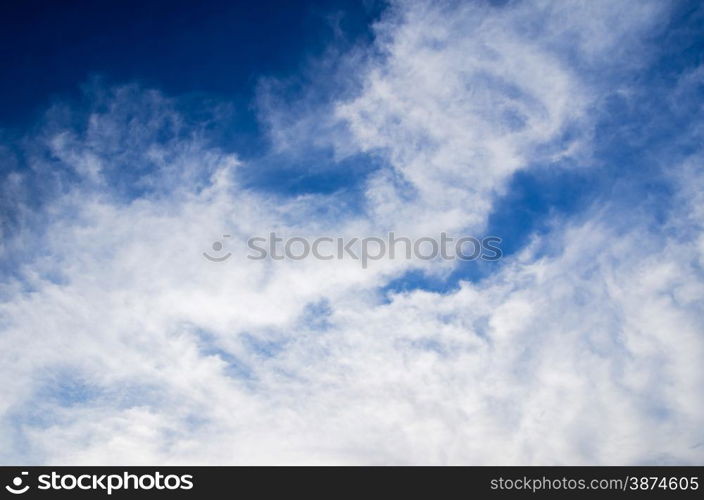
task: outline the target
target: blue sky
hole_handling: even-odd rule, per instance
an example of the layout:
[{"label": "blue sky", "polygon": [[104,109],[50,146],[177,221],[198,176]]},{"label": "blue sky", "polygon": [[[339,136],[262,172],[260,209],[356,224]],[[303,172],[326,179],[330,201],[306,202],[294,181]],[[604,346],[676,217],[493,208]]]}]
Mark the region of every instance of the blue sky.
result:
[{"label": "blue sky", "polygon": [[158,88],[169,94],[197,94],[225,99],[247,108],[253,96],[257,79],[263,75],[290,75],[299,70],[306,60],[322,52],[328,42],[340,34],[349,42],[370,38],[369,24],[379,13],[381,7],[371,2],[330,2],[312,1],[298,6],[284,1],[267,3],[215,2],[200,4],[184,1],[126,2],[116,3],[72,2],[69,6],[30,1],[13,3],[3,7],[5,20],[2,36],[3,56],[2,120],[7,125],[22,125],[40,113],[55,99],[80,95],[80,86],[97,73],[111,82],[135,81]]},{"label": "blue sky", "polygon": [[[0,412],[0,459],[4,463],[342,463],[589,464],[702,463],[704,316],[702,173],[704,10],[696,1],[552,2],[318,1],[307,2],[124,2],[55,4],[23,1],[3,7],[0,93],[0,336],[6,392]],[[501,236],[503,256],[497,263],[381,259],[366,270],[350,261],[250,262],[243,255],[246,239],[272,231],[285,235],[363,237],[395,232],[413,238],[446,233]],[[202,253],[226,233],[233,258],[219,265],[202,259]]]}]

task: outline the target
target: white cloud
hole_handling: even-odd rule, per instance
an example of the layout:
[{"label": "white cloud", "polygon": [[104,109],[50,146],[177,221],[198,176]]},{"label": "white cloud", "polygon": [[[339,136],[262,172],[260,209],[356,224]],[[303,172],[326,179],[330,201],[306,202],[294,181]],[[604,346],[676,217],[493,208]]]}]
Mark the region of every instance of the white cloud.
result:
[{"label": "white cloud", "polygon": [[[342,156],[353,151],[379,151],[390,164],[368,181],[368,213],[316,216],[335,196],[311,195],[284,199],[245,189],[236,182],[240,159],[213,148],[160,94],[131,87],[117,89],[90,115],[82,132],[56,120],[33,146],[33,168],[49,173],[58,160],[71,174],[57,174],[58,193],[44,208],[47,222],[40,242],[24,231],[3,250],[23,263],[2,288],[0,351],[3,386],[0,458],[3,462],[76,463],[326,463],[609,464],[701,462],[704,438],[699,424],[704,413],[699,362],[702,357],[702,214],[696,193],[698,156],[681,166],[666,165],[680,186],[684,208],[672,212],[662,230],[634,215],[623,232],[611,219],[628,215],[595,211],[536,240],[487,279],[445,295],[419,290],[381,300],[378,289],[411,265],[397,260],[364,270],[354,261],[254,262],[235,257],[220,267],[203,259],[200,253],[225,232],[232,234],[231,247],[241,258],[245,237],[271,229],[286,234],[376,234],[389,228],[412,236],[433,230],[481,229],[504,182],[517,170],[573,151],[574,141],[589,145],[589,107],[600,93],[569,59],[593,66],[619,51],[628,52],[657,12],[650,2],[629,12],[636,14],[602,32],[601,25],[626,8],[603,2],[575,3],[571,10],[556,3],[498,9],[477,5],[398,4],[377,27],[379,58],[371,58],[360,72],[361,92],[333,103],[334,117],[323,127]],[[142,174],[122,187],[120,168]],[[569,142],[562,135],[575,125],[584,131]],[[134,198],[122,189],[136,186],[145,192]],[[285,124],[305,136],[310,127]],[[399,183],[418,195],[405,198]],[[63,184],[74,173],[82,182]],[[275,137],[288,138],[273,125]]]}]

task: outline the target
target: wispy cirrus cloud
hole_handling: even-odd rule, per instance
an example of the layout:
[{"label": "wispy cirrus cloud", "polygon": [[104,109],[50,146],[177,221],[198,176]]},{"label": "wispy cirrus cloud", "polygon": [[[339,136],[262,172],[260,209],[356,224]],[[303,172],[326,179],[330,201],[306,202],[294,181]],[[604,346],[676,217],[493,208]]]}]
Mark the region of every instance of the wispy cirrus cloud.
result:
[{"label": "wispy cirrus cloud", "polygon": [[[638,91],[627,77],[656,55],[645,39],[668,13],[661,3],[560,2],[491,4],[405,2],[392,4],[376,26],[374,46],[353,48],[334,69],[322,64],[320,79],[349,80],[341,93],[321,99],[313,83],[293,105],[280,107],[275,84],[262,89],[262,114],[280,159],[330,149],[332,169],[349,157],[374,158],[380,166],[360,177],[362,204],[350,209],[346,190],[281,195],[246,184],[247,161],[209,142],[207,125],[189,118],[173,98],[135,86],[95,90],[85,114],[58,107],[48,114],[40,134],[28,134],[16,154],[29,169],[10,168],[2,184],[11,197],[2,255],[14,265],[4,273],[1,291],[2,462],[56,463],[448,463],[575,464],[698,463],[702,455],[702,339],[702,217],[698,195],[700,151],[654,151],[653,168],[665,178],[671,197],[630,211],[604,193],[581,213],[545,217],[550,230],[538,235],[480,281],[461,281],[446,294],[419,289],[384,296],[384,285],[414,268],[437,273],[436,263],[380,262],[365,270],[350,261],[253,262],[242,258],[246,238],[265,229],[304,236],[377,234],[390,229],[416,236],[432,231],[482,231],[514,174],[546,163],[558,169],[591,168],[610,159],[593,157],[599,123],[611,95]],[[220,266],[203,259],[201,253],[226,231],[235,257]],[[696,92],[696,70],[682,75],[672,94]],[[695,135],[700,125],[693,119],[687,132]]]}]

